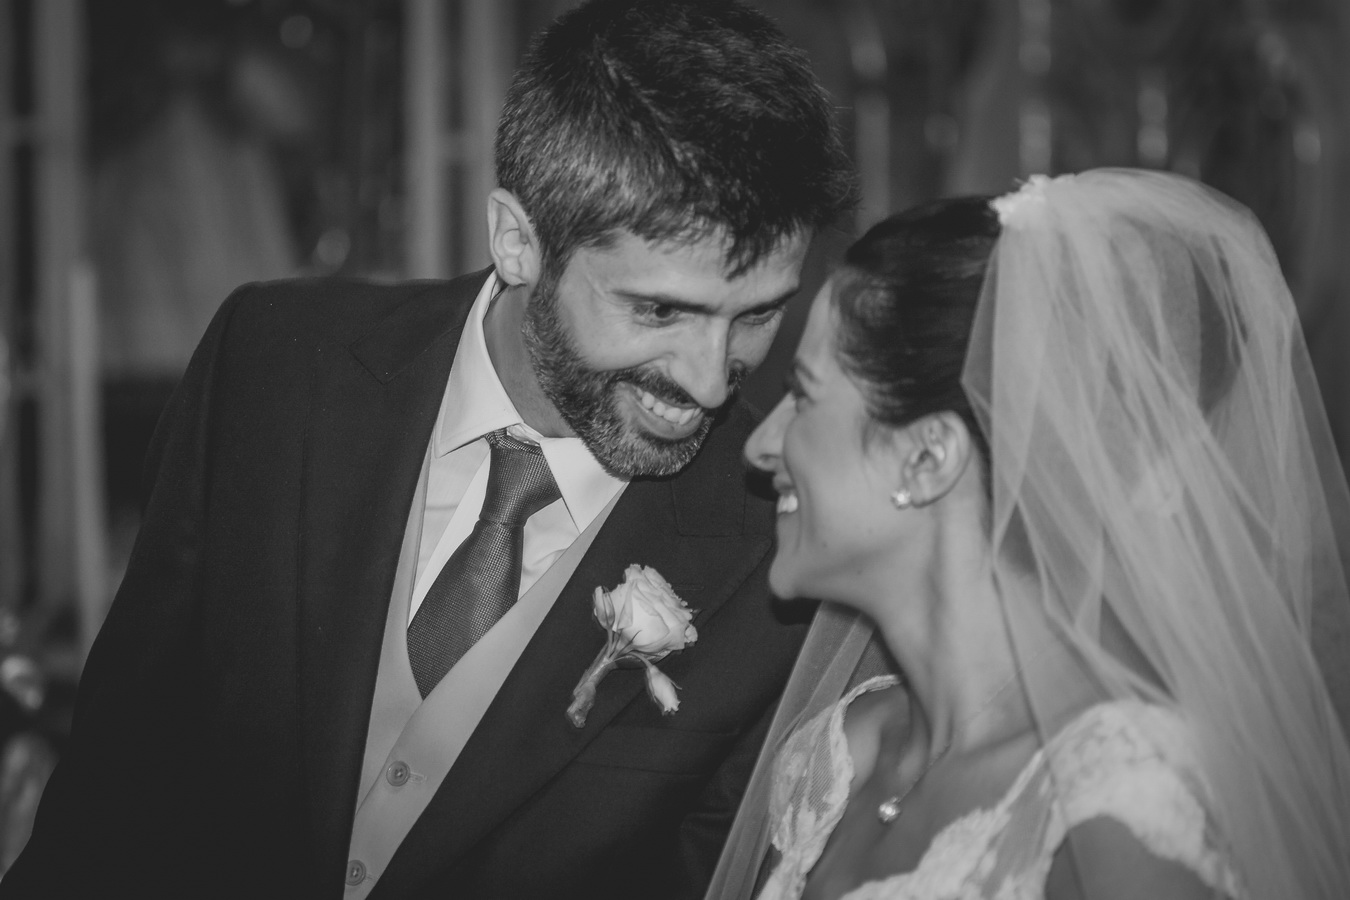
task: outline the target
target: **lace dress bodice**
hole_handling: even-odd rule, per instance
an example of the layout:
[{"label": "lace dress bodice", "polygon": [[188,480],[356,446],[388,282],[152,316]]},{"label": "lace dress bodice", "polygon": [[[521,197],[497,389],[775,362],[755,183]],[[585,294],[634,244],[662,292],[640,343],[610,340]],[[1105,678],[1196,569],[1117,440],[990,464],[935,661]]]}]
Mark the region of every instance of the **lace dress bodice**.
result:
[{"label": "lace dress bodice", "polygon": [[[957,818],[937,834],[913,871],[864,884],[847,894],[845,900],[938,900],[942,898],[1016,900],[1042,899],[1053,856],[1072,827],[1102,815],[1120,821],[1153,855],[1187,865],[1207,884],[1234,898],[1242,897],[1233,871],[1226,865],[1202,802],[1206,793],[1182,718],[1165,708],[1130,699],[1095,705],[1080,714],[1034,755],[999,802]],[[842,724],[847,707],[859,694],[895,685],[897,678],[886,676],[865,681],[836,704],[807,723],[788,739],[776,762],[770,812],[773,845],[782,854],[758,900],[796,900],[846,806],[854,770]]]}]

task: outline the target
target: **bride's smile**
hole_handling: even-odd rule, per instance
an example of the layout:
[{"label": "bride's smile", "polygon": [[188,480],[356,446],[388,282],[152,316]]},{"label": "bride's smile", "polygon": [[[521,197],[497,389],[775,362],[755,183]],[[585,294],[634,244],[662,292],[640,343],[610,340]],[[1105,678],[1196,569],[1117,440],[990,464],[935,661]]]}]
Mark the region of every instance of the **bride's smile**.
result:
[{"label": "bride's smile", "polygon": [[897,534],[893,505],[888,500],[896,476],[880,433],[869,432],[870,419],[862,391],[842,367],[836,351],[837,333],[830,300],[831,284],[827,282],[814,300],[788,380],[788,392],[748,442],[746,454],[752,464],[773,474],[774,489],[779,493],[777,531],[779,549],[770,573],[770,584],[779,596],[836,597],[841,590],[859,591],[858,573],[883,558],[893,556]]},{"label": "bride's smile", "polygon": [[[757,900],[931,900],[960,897],[1072,900],[1346,897],[1350,756],[1291,610],[1312,605],[1311,558],[1340,556],[1331,510],[1350,507],[1342,481],[1306,470],[1315,443],[1329,461],[1330,435],[1309,429],[1269,449],[1258,441],[1308,402],[1297,379],[1307,365],[1291,301],[1263,235],[1226,200],[1176,176],[1106,170],[1053,180],[1039,176],[1005,198],[951,198],[893,216],[866,232],[814,300],[783,399],[746,443],[747,461],[771,475],[779,497],[770,585],[780,597],[825,600],[789,687],[788,730],[777,740],[768,813],[777,858]],[[1265,561],[1260,551],[1277,532],[1297,562]],[[1344,608],[1346,584],[1338,567],[1326,579],[1329,601]],[[1285,799],[1308,816],[1274,817],[1271,798]],[[1318,708],[1286,702],[1295,695],[1318,698]],[[1270,772],[1269,785],[1244,773]]]}]

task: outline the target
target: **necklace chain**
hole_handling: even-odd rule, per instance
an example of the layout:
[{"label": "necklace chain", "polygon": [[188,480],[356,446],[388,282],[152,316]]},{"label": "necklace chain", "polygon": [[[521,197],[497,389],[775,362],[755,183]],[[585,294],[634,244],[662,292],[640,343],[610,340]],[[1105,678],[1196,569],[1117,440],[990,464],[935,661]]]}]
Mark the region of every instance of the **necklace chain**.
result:
[{"label": "necklace chain", "polygon": [[[877,806],[877,816],[882,825],[890,825],[899,817],[903,803],[932,769],[943,759],[952,748],[955,737],[954,731],[952,738],[936,753],[913,781],[902,791],[887,797]],[[989,709],[1002,694],[1010,687],[1020,674],[1020,666],[1013,673],[977,710],[961,723],[962,727],[967,726]]]}]

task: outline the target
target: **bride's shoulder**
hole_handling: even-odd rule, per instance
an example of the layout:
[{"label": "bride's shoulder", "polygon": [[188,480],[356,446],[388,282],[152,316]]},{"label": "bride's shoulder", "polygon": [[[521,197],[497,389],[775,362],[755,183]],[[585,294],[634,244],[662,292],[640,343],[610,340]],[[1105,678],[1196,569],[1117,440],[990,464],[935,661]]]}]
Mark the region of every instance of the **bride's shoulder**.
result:
[{"label": "bride's shoulder", "polygon": [[1198,760],[1193,732],[1183,715],[1168,707],[1130,698],[1095,704],[1074,717],[1045,746],[1040,767],[1053,784],[1056,803],[1067,829],[1095,817],[1108,816],[1151,831],[1174,830],[1179,827],[1191,832],[1203,827],[1208,792]]},{"label": "bride's shoulder", "polygon": [[899,681],[894,676],[882,676],[860,685],[861,690],[844,705],[845,712],[840,723],[844,744],[852,764],[850,791],[871,775],[879,754],[884,731],[907,719],[908,705],[896,699]]},{"label": "bride's shoulder", "polygon": [[822,753],[834,755],[842,751],[846,754],[850,739],[848,731],[857,727],[856,723],[875,717],[888,702],[887,689],[899,684],[899,679],[891,674],[868,679],[849,690],[835,703],[817,713],[793,732],[784,744],[784,756],[801,757]]},{"label": "bride's shoulder", "polygon": [[807,742],[816,742],[829,735],[836,735],[842,739],[848,727],[847,723],[872,717],[890,702],[888,689],[896,687],[899,683],[899,678],[893,675],[882,675],[869,678],[850,689],[835,703],[817,713],[794,733],[793,740],[798,743]]},{"label": "bride's shoulder", "polygon": [[1189,742],[1189,727],[1183,714],[1172,707],[1133,698],[1125,698],[1092,704],[1071,717],[1058,731],[1046,746],[1050,753],[1062,754],[1086,747],[1136,747],[1156,743],[1168,746],[1182,746]]},{"label": "bride's shoulder", "polygon": [[869,699],[867,695],[875,695],[879,692],[900,685],[900,678],[893,674],[884,674],[871,677],[863,681],[847,692],[841,702],[843,706],[847,707],[857,702],[864,702]]},{"label": "bride's shoulder", "polygon": [[868,679],[849,690],[839,700],[817,713],[793,731],[784,743],[775,761],[775,795],[801,793],[804,784],[812,782],[817,793],[828,783],[828,793],[844,792],[851,781],[854,770],[845,721],[856,722],[855,711],[865,716],[874,709],[879,712],[888,690],[900,680],[891,674]]},{"label": "bride's shoulder", "polygon": [[868,679],[846,694],[836,708],[839,725],[851,741],[855,732],[861,729],[873,730],[880,727],[887,720],[893,717],[897,705],[896,694],[900,689],[900,679],[890,674]]},{"label": "bride's shoulder", "polygon": [[1191,791],[1205,792],[1193,730],[1183,715],[1170,707],[1134,699],[1122,699],[1094,705],[1078,714],[1049,741],[1045,749],[1045,762],[1054,772],[1058,792],[1075,794],[1099,790],[1110,783],[1179,778],[1186,781]]},{"label": "bride's shoulder", "polygon": [[1224,860],[1210,810],[1212,801],[1197,749],[1195,733],[1183,714],[1167,706],[1129,699],[1095,705],[1082,712],[1046,744],[1041,773],[1055,800],[1045,850],[1053,852],[1065,845],[1066,838],[1073,833],[1080,853],[1104,840],[1121,859],[1129,847],[1162,864],[1181,867],[1209,886],[1233,896],[1238,895],[1233,877]]}]

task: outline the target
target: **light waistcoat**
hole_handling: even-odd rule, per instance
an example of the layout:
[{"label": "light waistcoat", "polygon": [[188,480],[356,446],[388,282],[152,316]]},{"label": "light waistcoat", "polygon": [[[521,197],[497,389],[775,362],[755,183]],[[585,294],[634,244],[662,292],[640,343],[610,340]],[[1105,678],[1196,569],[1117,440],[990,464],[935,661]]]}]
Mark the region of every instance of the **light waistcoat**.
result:
[{"label": "light waistcoat", "polygon": [[406,634],[422,528],[429,460],[424,464],[406,527],[387,617],[362,769],[360,795],[351,837],[345,900],[360,900],[368,895],[403,840],[434,795],[524,649],[584,555],[622,493],[622,489],[515,605],[463,656],[424,700],[420,697],[408,660]]}]

